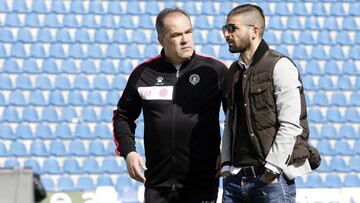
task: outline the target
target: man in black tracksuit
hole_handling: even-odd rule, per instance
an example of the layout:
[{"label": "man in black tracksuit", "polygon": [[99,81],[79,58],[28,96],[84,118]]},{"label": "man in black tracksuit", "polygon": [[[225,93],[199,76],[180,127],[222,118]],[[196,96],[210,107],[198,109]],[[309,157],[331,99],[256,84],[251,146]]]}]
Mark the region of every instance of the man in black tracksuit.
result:
[{"label": "man in black tracksuit", "polygon": [[[179,9],[165,9],[157,16],[156,25],[159,41],[163,48],[161,54],[139,65],[131,74],[113,117],[114,127],[114,138],[118,154],[126,159],[127,166],[129,174],[132,178],[145,183],[145,202],[215,202],[217,198],[218,180],[216,176],[219,153],[220,138],[219,111],[222,100],[222,91],[220,87],[223,75],[227,69],[225,65],[219,61],[212,58],[199,55],[195,53],[190,18],[185,12]],[[136,152],[134,134],[136,126],[135,121],[140,114],[143,109],[144,123],[144,139],[146,166],[141,156]],[[141,173],[141,169],[145,169],[145,176]]]}]

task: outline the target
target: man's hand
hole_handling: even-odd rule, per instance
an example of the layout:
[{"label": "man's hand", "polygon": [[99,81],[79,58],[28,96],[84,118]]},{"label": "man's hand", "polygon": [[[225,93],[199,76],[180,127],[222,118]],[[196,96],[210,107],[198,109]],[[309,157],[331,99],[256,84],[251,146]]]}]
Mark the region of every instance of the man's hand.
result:
[{"label": "man's hand", "polygon": [[147,170],[143,158],[137,152],[133,151],[134,152],[130,152],[126,157],[126,164],[128,172],[131,178],[132,178],[140,182],[142,182],[144,183],[146,179],[145,179],[144,175],[141,171],[143,168],[143,170]]}]

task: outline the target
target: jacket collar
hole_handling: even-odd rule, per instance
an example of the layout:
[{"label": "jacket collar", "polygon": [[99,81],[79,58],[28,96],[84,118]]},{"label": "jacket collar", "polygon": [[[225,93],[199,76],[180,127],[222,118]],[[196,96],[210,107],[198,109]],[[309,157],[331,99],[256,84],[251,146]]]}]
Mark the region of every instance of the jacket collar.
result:
[{"label": "jacket collar", "polygon": [[259,45],[254,54],[251,64],[251,66],[254,66],[263,56],[269,49],[269,47],[265,41],[265,40],[262,39],[262,40]]}]

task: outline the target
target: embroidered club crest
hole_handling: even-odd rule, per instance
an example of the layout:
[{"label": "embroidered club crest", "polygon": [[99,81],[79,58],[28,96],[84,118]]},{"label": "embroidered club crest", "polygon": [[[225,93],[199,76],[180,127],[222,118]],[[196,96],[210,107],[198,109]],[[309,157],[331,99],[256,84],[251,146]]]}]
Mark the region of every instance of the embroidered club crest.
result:
[{"label": "embroidered club crest", "polygon": [[156,78],[156,81],[158,81],[154,84],[157,85],[164,85],[163,80],[164,78],[160,76]]},{"label": "embroidered club crest", "polygon": [[199,75],[195,74],[191,74],[193,75],[190,75],[189,80],[192,85],[196,85],[200,80],[200,79]]}]

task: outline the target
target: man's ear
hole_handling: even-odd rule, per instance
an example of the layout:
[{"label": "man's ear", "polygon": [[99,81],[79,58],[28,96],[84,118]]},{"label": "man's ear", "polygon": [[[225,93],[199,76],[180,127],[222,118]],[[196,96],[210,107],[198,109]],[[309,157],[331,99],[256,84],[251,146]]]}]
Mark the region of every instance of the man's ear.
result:
[{"label": "man's ear", "polygon": [[159,42],[160,45],[163,46],[163,38],[160,36],[157,37],[157,38]]}]

